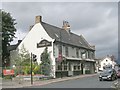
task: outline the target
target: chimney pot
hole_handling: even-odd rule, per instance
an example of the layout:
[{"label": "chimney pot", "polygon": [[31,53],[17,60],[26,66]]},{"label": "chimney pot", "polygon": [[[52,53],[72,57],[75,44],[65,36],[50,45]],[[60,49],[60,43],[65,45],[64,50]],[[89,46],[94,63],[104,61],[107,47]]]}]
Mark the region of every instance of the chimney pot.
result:
[{"label": "chimney pot", "polygon": [[35,24],[40,23],[42,20],[42,16],[36,16],[35,20]]},{"label": "chimney pot", "polygon": [[62,28],[68,32],[70,33],[70,27],[69,22],[65,21],[63,21],[63,25]]}]

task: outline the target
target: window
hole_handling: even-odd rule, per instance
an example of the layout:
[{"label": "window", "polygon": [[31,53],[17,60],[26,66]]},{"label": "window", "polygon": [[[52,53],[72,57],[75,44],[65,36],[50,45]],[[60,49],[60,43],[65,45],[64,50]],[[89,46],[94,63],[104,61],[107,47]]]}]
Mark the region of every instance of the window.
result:
[{"label": "window", "polygon": [[78,67],[78,70],[80,70],[80,64]]},{"label": "window", "polygon": [[76,51],[76,55],[78,59],[79,57],[79,49],[77,47]]},{"label": "window", "polygon": [[84,53],[83,55],[82,53],[82,58],[85,59],[86,57],[86,53]]},{"label": "window", "polygon": [[61,70],[61,65],[58,65],[58,70]]},{"label": "window", "polygon": [[91,58],[94,59],[94,52],[91,52]]},{"label": "window", "polygon": [[74,66],[74,70],[77,70],[77,66]]},{"label": "window", "polygon": [[55,35],[58,39],[59,38],[58,34],[55,33]]},{"label": "window", "polygon": [[88,51],[88,58],[91,59],[90,53],[92,52],[90,51]]},{"label": "window", "polygon": [[59,52],[62,53],[62,45],[59,45]]},{"label": "window", "polygon": [[81,43],[83,42],[79,41],[80,44],[83,44]]},{"label": "window", "polygon": [[67,63],[64,63],[64,69],[66,72],[67,68]]},{"label": "window", "polygon": [[68,47],[66,45],[65,50],[65,55],[68,56],[69,56]]},{"label": "window", "polygon": [[81,52],[81,56],[84,60],[86,57],[86,50],[82,50]]}]

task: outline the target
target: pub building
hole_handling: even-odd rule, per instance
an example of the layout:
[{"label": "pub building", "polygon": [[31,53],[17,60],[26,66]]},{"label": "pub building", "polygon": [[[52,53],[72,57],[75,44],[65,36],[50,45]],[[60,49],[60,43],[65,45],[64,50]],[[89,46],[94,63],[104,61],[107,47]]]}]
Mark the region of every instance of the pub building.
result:
[{"label": "pub building", "polygon": [[49,74],[55,78],[62,77],[79,75],[84,74],[91,74],[95,73],[95,46],[89,44],[82,35],[77,35],[73,33],[71,31],[69,23],[67,21],[63,21],[63,25],[61,28],[53,25],[51,25],[42,21],[42,16],[36,16],[35,19],[35,24],[31,26],[29,32],[21,42],[16,49],[16,50],[11,51],[11,55],[15,57],[15,55],[13,54],[19,55],[15,53],[20,53],[20,50],[24,44],[25,49],[29,51],[29,53],[32,53],[36,55],[37,57],[37,62],[40,63],[41,61],[41,56],[46,46],[48,49],[48,53],[50,54],[51,66],[51,74]]}]

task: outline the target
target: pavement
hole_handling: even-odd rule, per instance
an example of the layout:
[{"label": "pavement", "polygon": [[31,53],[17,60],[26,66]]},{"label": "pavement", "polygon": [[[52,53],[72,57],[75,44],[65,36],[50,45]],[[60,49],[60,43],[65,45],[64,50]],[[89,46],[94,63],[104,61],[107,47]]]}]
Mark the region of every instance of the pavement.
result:
[{"label": "pavement", "polygon": [[37,85],[41,86],[39,85],[44,85],[52,83],[60,82],[68,80],[76,79],[86,77],[91,77],[96,75],[98,74],[84,74],[86,75],[81,75],[69,77],[58,78],[54,79],[45,80],[33,81],[33,83],[31,86],[31,82],[28,80],[24,81],[26,80],[22,80],[18,79],[20,80],[15,79],[11,80],[2,80],[2,88],[26,88],[32,86],[39,86]]}]

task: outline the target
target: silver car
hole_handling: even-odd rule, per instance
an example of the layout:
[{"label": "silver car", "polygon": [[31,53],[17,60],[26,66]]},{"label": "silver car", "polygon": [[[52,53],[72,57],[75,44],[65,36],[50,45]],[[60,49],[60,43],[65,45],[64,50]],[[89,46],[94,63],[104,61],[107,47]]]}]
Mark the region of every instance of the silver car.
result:
[{"label": "silver car", "polygon": [[105,80],[109,80],[113,81],[113,80],[117,79],[117,74],[115,70],[113,69],[104,69],[106,70],[102,70],[104,71],[100,73],[99,77],[99,81]]}]

